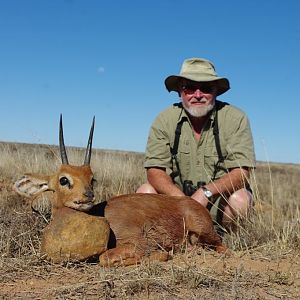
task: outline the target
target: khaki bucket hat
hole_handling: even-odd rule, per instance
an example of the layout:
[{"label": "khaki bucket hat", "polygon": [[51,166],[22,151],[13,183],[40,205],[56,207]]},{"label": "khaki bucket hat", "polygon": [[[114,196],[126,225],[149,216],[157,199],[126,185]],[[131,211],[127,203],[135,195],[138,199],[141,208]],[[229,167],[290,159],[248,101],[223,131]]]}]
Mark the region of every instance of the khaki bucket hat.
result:
[{"label": "khaki bucket hat", "polygon": [[215,82],[217,89],[217,95],[221,95],[230,89],[230,85],[228,79],[222,77],[218,77],[217,73],[216,73],[214,65],[209,61],[205,59],[201,58],[189,58],[184,61],[179,75],[171,75],[165,79],[165,86],[169,92],[174,91],[178,92],[179,84],[182,79],[185,79],[198,82]]}]

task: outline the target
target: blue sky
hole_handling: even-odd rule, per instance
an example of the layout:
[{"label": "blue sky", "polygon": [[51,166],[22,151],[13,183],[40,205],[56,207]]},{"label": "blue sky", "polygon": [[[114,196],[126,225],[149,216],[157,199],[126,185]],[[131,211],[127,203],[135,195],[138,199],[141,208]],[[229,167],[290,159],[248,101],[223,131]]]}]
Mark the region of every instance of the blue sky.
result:
[{"label": "blue sky", "polygon": [[255,144],[257,159],[265,161],[300,163],[299,116],[300,112],[299,95],[297,88],[300,84],[300,17],[300,1],[250,0],[181,1],[177,0],[138,1],[54,0],[0,0],[0,99],[1,103],[0,140],[5,141],[51,144],[57,144],[59,114],[63,113],[66,145],[85,146],[92,117],[97,116],[93,147],[144,152],[150,125],[159,112],[178,100],[177,93],[167,93],[163,82],[168,75],[178,74],[183,60],[190,57],[204,57],[214,62],[219,75],[230,79],[231,90],[218,98],[239,107],[247,113],[251,123]]}]

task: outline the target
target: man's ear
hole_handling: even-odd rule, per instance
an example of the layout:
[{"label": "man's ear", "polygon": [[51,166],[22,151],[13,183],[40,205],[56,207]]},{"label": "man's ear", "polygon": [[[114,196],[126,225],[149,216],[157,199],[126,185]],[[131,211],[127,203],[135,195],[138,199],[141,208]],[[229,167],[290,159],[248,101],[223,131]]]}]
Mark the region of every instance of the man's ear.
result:
[{"label": "man's ear", "polygon": [[15,191],[19,194],[26,197],[31,197],[36,196],[43,192],[50,190],[49,188],[49,184],[50,176],[44,176],[32,174],[25,174],[25,175],[14,183],[13,187],[14,191]]}]

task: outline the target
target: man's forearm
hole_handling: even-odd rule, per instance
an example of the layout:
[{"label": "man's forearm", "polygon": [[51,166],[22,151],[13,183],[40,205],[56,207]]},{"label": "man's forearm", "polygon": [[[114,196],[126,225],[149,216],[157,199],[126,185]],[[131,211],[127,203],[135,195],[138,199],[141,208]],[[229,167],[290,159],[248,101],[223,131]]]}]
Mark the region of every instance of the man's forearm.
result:
[{"label": "man's forearm", "polygon": [[244,168],[235,168],[237,169],[233,169],[228,173],[224,175],[220,178],[217,180],[206,185],[206,186],[213,194],[214,195],[220,194],[226,196],[227,196],[240,189],[245,187],[249,182],[249,179],[250,175],[248,169]]},{"label": "man's forearm", "polygon": [[148,181],[155,189],[158,193],[170,195],[175,196],[182,196],[184,195],[182,191],[174,184],[170,176],[166,173],[165,169],[159,168],[149,168],[147,171],[147,177]]},{"label": "man's forearm", "polygon": [[[206,185],[206,188],[212,192],[213,196],[220,195],[227,197],[236,191],[244,187],[248,184],[249,178],[249,171],[244,168],[236,168],[238,169],[233,169],[228,173],[223,176],[219,179]],[[201,204],[206,207],[208,203],[208,200],[205,195],[202,189],[198,189],[191,197],[195,200]]]}]

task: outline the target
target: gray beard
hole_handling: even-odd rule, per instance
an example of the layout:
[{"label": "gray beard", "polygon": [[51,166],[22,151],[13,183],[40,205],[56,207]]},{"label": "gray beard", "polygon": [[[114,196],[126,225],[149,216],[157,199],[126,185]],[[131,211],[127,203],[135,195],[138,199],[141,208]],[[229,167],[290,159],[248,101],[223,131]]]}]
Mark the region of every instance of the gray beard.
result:
[{"label": "gray beard", "polygon": [[203,117],[207,115],[213,110],[214,106],[214,104],[211,104],[207,106],[203,107],[186,107],[184,103],[182,101],[183,106],[187,113],[193,117],[194,117],[198,118]]}]

